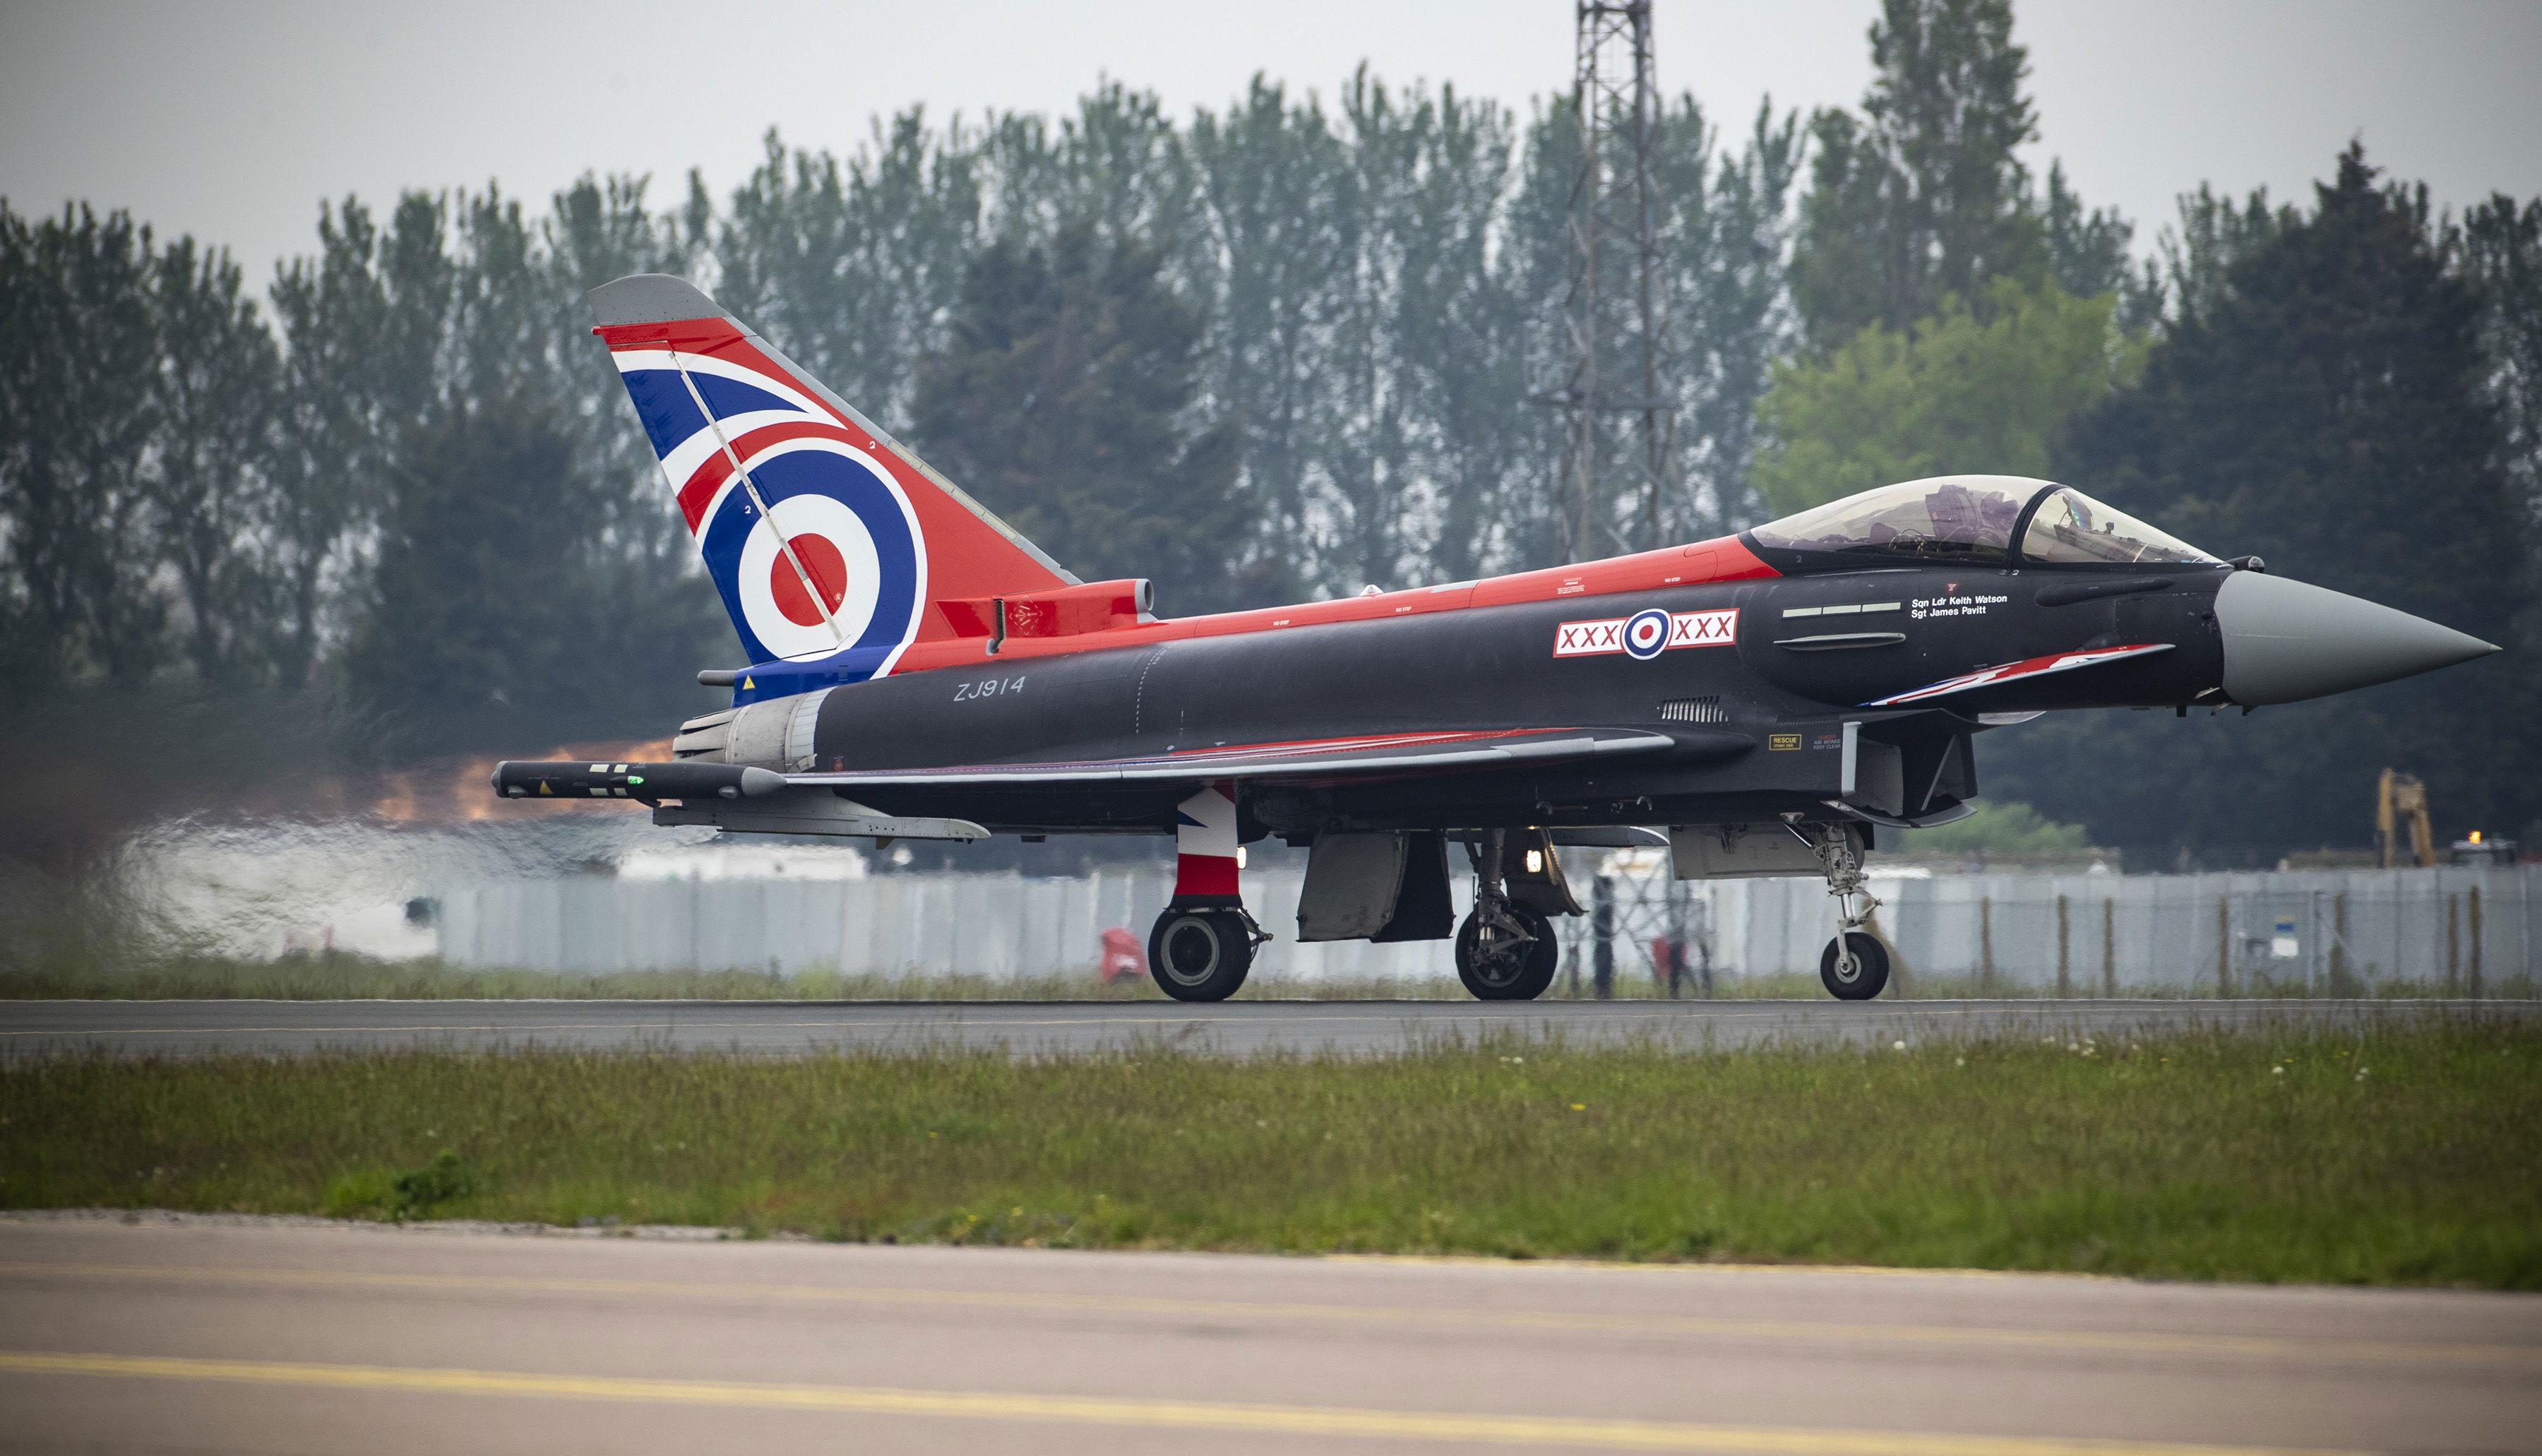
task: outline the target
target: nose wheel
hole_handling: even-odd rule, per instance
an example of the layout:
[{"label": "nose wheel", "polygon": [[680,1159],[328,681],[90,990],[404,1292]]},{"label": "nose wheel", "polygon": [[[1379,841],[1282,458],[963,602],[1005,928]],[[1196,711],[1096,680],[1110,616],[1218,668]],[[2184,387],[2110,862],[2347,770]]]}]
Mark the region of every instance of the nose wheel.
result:
[{"label": "nose wheel", "polygon": [[1831,941],[1822,954],[1821,972],[1823,985],[1836,999],[1865,1000],[1876,998],[1889,982],[1890,960],[1887,949],[1874,935],[1849,931]]},{"label": "nose wheel", "polygon": [[[1476,875],[1475,904],[1458,932],[1454,957],[1460,981],[1473,997],[1483,1000],[1533,1000],[1549,987],[1559,965],[1560,949],[1549,917],[1535,906],[1511,898],[1504,872],[1507,832],[1496,829],[1488,832],[1473,850]],[[1552,854],[1548,844],[1540,853]]]},{"label": "nose wheel", "polygon": [[1456,939],[1456,963],[1460,981],[1474,998],[1485,1000],[1533,1000],[1549,987],[1558,967],[1560,951],[1550,919],[1533,907],[1504,900],[1496,906],[1480,905],[1464,919]]},{"label": "nose wheel", "polygon": [[1823,951],[1821,968],[1823,986],[1834,997],[1845,1000],[1870,1000],[1886,989],[1890,974],[1890,955],[1886,945],[1863,929],[1880,903],[1864,883],[1861,842],[1851,825],[1823,824],[1806,833],[1796,823],[1793,830],[1807,841],[1826,872],[1830,894],[1837,900],[1839,932]]}]

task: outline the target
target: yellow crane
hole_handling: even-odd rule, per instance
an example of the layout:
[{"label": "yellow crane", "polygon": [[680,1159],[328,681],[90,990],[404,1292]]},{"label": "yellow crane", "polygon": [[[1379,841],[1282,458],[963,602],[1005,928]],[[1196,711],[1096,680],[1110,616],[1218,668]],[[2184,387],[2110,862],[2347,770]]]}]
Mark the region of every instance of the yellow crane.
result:
[{"label": "yellow crane", "polygon": [[2416,864],[2426,868],[2437,864],[2425,785],[2419,778],[2387,768],[2379,775],[2375,820],[2381,868],[2395,868],[2399,853],[2398,825],[2406,820]]}]

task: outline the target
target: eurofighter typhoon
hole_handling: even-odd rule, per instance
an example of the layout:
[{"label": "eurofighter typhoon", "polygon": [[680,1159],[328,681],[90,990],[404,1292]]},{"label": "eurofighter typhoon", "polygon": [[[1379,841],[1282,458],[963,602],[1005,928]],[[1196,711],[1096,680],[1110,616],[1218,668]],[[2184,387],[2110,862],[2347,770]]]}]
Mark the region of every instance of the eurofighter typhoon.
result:
[{"label": "eurofighter typhoon", "polygon": [[[2050,711],[2124,708],[2217,709],[2289,703],[2426,672],[2498,651],[2493,645],[2398,611],[2210,555],[2067,487],[2012,477],[1951,476],[1879,488],[1725,538],[1540,571],[1260,610],[1162,619],[1147,579],[1082,581],[684,280],[639,273],[591,292],[598,326],[739,637],[748,666],[699,675],[732,691],[731,708],[682,724],[670,763],[505,762],[493,776],[498,794],[643,800],[658,824],[795,834],[972,840],[995,834],[1173,834],[1178,880],[1148,941],[1154,981],[1171,997],[1206,1002],[1234,994],[1265,938],[1238,895],[1238,846],[1272,836],[1310,852],[1296,933],[1304,940],[1453,938],[1460,979],[1480,999],[1536,998],[1558,967],[1552,915],[1581,913],[1555,852],[1561,845],[1668,845],[1679,878],[1823,875],[1838,910],[1821,975],[1836,998],[1876,997],[1890,974],[1861,868],[1879,830],[1942,824],[1973,812],[1980,734]],[[1451,848],[1467,857],[1475,887],[1460,924],[1452,901]]]}]

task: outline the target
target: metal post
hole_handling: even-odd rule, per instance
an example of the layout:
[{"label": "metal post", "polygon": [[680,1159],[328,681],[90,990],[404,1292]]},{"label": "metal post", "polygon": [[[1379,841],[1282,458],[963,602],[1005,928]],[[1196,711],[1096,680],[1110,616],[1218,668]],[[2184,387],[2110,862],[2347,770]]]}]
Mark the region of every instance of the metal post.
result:
[{"label": "metal post", "polygon": [[1992,995],[1995,988],[1995,968],[1992,936],[1990,895],[1981,895],[1980,899],[1981,923],[1981,959],[1979,973],[1979,990],[1981,995]]},{"label": "metal post", "polygon": [[1593,996],[1600,1000],[1611,999],[1614,977],[1615,891],[1612,876],[1602,871],[1595,877],[1593,897],[1592,932],[1594,941],[1593,961]]},{"label": "metal post", "polygon": [[2218,895],[2216,920],[2217,936],[2217,985],[2219,997],[2229,998],[2233,996],[2232,958],[2232,940],[2230,926],[2230,889]]},{"label": "metal post", "polygon": [[2482,999],[2485,995],[2483,968],[2484,947],[2482,894],[2480,884],[2474,883],[2468,893],[2468,933],[2470,949],[2466,994],[2472,999]]},{"label": "metal post", "polygon": [[2115,970],[2115,894],[2104,900],[2103,930],[2102,990],[2104,997],[2114,999],[2117,995],[2117,984]]},{"label": "metal post", "polygon": [[1711,892],[1708,886],[1705,897],[1700,905],[1692,907],[1697,928],[1692,932],[1696,949],[1700,991],[1703,999],[1713,999],[1716,991],[1715,981],[1713,941],[1714,933],[1713,904]]},{"label": "metal post", "polygon": [[1685,970],[1686,923],[1685,885],[1672,875],[1665,881],[1666,926],[1666,963],[1663,967],[1668,999],[1680,999]]},{"label": "metal post", "polygon": [[2459,894],[2449,893],[2445,897],[2445,952],[2443,993],[2448,1000],[2459,996]]},{"label": "metal post", "polygon": [[2307,893],[2308,922],[2303,960],[2305,971],[2305,989],[2308,996],[2320,994],[2323,974],[2318,967],[2321,960],[2322,891],[2314,890]]},{"label": "metal post", "polygon": [[2061,893],[2056,897],[2057,939],[2056,993],[2059,998],[2069,998],[2072,994],[2069,961],[2069,913],[2068,897]]},{"label": "metal post", "polygon": [[[1571,562],[1610,554],[1615,546],[1655,548],[1678,526],[1669,498],[1674,420],[1666,374],[1668,304],[1659,246],[1660,204],[1654,154],[1661,110],[1654,77],[1651,0],[1583,0],[1577,7],[1577,56],[1573,110],[1578,139],[1568,202],[1567,286],[1564,311],[1570,359],[1563,382],[1536,398],[1567,412],[1560,483],[1562,545]],[[1603,470],[1607,416],[1635,416],[1642,463],[1631,526],[1618,521]]]},{"label": "metal post", "polygon": [[2332,894],[2333,916],[2333,932],[2329,955],[2330,976],[2330,992],[2333,997],[2346,998],[2355,994],[2350,984],[2346,941],[2347,927],[2347,896],[2344,891]]}]

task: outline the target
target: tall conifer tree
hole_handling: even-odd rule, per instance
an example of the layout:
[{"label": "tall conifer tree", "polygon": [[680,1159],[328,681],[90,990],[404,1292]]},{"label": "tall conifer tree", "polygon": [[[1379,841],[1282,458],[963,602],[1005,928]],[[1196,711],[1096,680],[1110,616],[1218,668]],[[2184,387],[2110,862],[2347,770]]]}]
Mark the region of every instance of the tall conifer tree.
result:
[{"label": "tall conifer tree", "polygon": [[949,345],[922,365],[916,408],[918,440],[935,464],[1087,580],[1146,575],[1157,581],[1163,610],[1179,614],[1236,605],[1249,594],[1230,570],[1244,542],[1248,514],[1236,494],[1235,434],[1227,423],[1195,430],[1184,420],[1194,389],[1202,318],[1160,278],[1161,252],[1126,241],[1100,259],[1092,225],[1064,225],[1046,250],[1009,238],[991,244],[971,265]]},{"label": "tall conifer tree", "polygon": [[2048,265],[2044,232],[2028,205],[2029,175],[2015,150],[2036,136],[2036,116],[2024,89],[2028,53],[2013,41],[2011,0],[1884,0],[1882,17],[1869,31],[1876,76],[1859,119],[1839,111],[1823,112],[1813,119],[1813,186],[1793,266],[1794,294],[1815,345],[1831,348],[1872,324],[1901,331],[1935,311],[1946,292],[1974,300],[1981,284],[2000,274],[2036,281]]},{"label": "tall conifer tree", "polygon": [[[2526,526],[2501,466],[2500,415],[2486,397],[2477,291],[2447,270],[2421,192],[2379,187],[2359,148],[2350,148],[2312,214],[2242,259],[2209,308],[2179,323],[2152,354],[2140,387],[2118,395],[2074,427],[2058,475],[2219,555],[2261,554],[2275,572],[2403,609],[2508,646],[2525,592]],[[2441,829],[2514,829],[2541,807],[2529,768],[2537,750],[2531,671],[2512,652],[2427,677],[2317,702],[2270,708],[2249,719],[2074,717],[2002,735],[1993,788],[2165,861],[2176,846],[2225,847],[2268,858],[2289,848],[2365,843],[2374,774],[2387,765],[2428,779]]]}]

